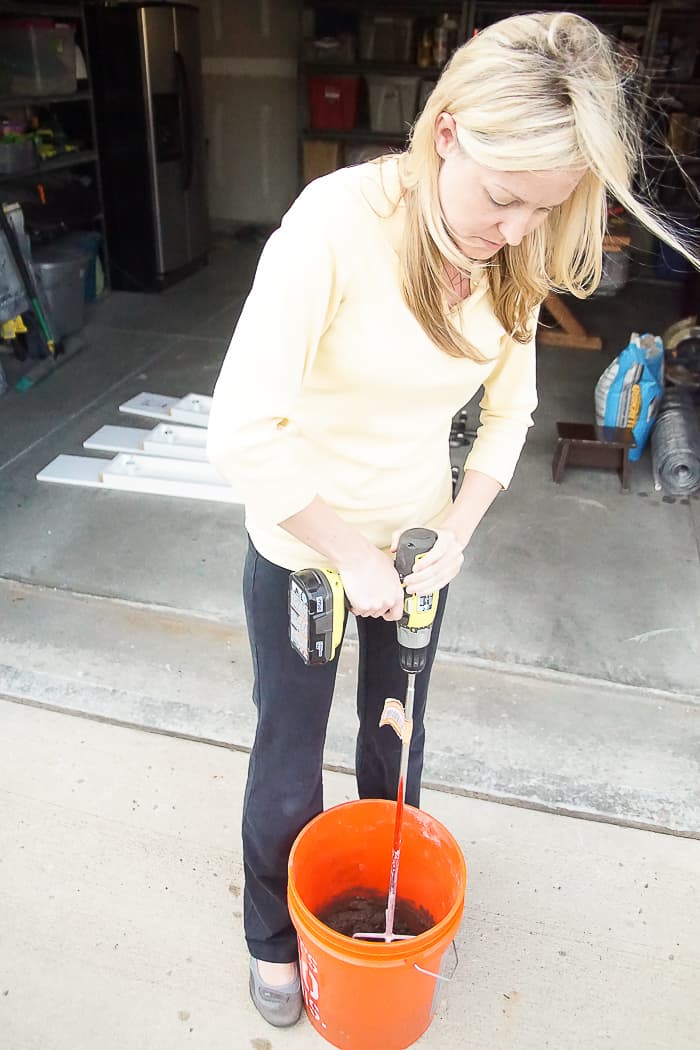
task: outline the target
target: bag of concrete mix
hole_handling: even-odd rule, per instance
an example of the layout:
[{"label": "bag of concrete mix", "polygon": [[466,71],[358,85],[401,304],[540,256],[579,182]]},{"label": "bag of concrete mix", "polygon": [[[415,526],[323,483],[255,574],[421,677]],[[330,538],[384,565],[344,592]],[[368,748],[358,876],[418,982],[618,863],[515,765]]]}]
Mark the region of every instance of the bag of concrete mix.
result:
[{"label": "bag of concrete mix", "polygon": [[664,347],[661,338],[648,333],[643,335],[633,332],[628,345],[611,363],[602,374],[595,387],[595,407],[596,423],[603,427],[632,428],[636,445],[629,453],[630,460],[638,460],[650,435],[663,392]]}]

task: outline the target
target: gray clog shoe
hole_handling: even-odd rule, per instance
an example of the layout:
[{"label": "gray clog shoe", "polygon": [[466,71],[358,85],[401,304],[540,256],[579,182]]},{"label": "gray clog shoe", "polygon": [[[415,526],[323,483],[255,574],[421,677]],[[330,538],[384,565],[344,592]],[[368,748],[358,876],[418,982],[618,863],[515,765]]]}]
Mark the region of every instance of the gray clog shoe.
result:
[{"label": "gray clog shoe", "polygon": [[251,957],[250,962],[250,971],[249,986],[251,998],[257,1010],[268,1023],[276,1027],[291,1027],[299,1020],[303,1007],[300,979],[298,973],[294,980],[284,985],[278,987],[267,984],[261,979],[258,968],[257,960]]}]

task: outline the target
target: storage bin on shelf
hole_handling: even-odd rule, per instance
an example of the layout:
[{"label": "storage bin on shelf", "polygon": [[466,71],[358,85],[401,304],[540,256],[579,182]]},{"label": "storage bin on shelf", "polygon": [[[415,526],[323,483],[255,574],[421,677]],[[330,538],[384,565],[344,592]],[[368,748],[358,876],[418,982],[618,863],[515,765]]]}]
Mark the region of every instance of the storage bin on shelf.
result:
[{"label": "storage bin on shelf", "polygon": [[308,139],[303,142],[303,180],[305,185],[317,178],[334,171],[341,167],[343,163],[343,154],[342,143],[335,141]]},{"label": "storage bin on shelf", "polygon": [[629,273],[629,251],[619,249],[615,251],[604,251],[603,258],[601,280],[595,294],[601,296],[612,296],[627,285]]},{"label": "storage bin on shelf", "polygon": [[360,78],[356,76],[325,76],[311,75],[307,79],[309,103],[310,127],[316,130],[348,130],[356,126]]},{"label": "storage bin on shelf", "polygon": [[52,19],[15,19],[0,19],[0,93],[35,96],[74,93],[77,87],[74,31],[72,26],[56,22]]},{"label": "storage bin on shelf", "polygon": [[34,141],[31,137],[13,139],[0,137],[0,174],[12,174],[32,171],[37,165],[37,158]]},{"label": "storage bin on shelf", "polygon": [[357,144],[347,145],[345,149],[345,165],[350,166],[362,164],[391,153],[397,147],[384,143],[359,143]]},{"label": "storage bin on shelf", "polygon": [[[662,241],[658,241],[655,263],[655,273],[658,278],[674,280],[685,280],[690,272],[691,266],[687,259],[673,247]],[[675,210],[669,209],[668,218],[670,219],[672,228],[678,228],[682,231],[695,232],[700,226],[700,214],[691,207],[687,210]],[[688,232],[681,238],[688,242]]]},{"label": "storage bin on shelf", "polygon": [[417,108],[417,113],[421,113],[426,104],[436,85],[437,81],[433,79],[422,79],[420,83]]},{"label": "storage bin on shelf", "polygon": [[311,39],[304,39],[303,44],[303,58],[308,62],[331,63],[335,62],[351,64],[356,61],[357,41],[354,35],[347,33],[342,33],[335,37],[326,37]]},{"label": "storage bin on shelf", "polygon": [[686,258],[674,248],[659,240],[655,262],[655,273],[658,278],[666,280],[684,280],[690,272],[690,264]]},{"label": "storage bin on shelf", "polygon": [[360,24],[360,57],[362,61],[406,62],[415,61],[413,44],[414,30],[414,20],[408,17],[380,14],[371,14],[363,17]]},{"label": "storage bin on shelf", "polygon": [[373,75],[366,76],[369,92],[370,126],[373,131],[395,134],[403,134],[407,132],[416,115],[419,78],[381,75]]},{"label": "storage bin on shelf", "polygon": [[614,295],[626,285],[629,275],[631,234],[628,219],[619,207],[608,214],[608,230],[603,240],[603,254],[601,279],[595,295],[607,296]]}]

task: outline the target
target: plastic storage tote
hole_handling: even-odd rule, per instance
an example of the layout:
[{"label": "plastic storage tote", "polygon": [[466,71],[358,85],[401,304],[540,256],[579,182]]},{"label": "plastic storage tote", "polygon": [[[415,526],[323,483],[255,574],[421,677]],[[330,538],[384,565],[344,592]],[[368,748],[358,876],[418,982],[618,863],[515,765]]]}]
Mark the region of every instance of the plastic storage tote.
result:
[{"label": "plastic storage tote", "polygon": [[625,286],[628,280],[630,259],[629,252],[623,248],[615,251],[604,251],[601,280],[595,294],[602,296],[610,296],[615,294]]},{"label": "plastic storage tote", "polygon": [[369,91],[370,125],[373,131],[404,135],[416,117],[419,78],[378,75],[368,75],[367,80]]},{"label": "plastic storage tote", "polygon": [[35,96],[74,93],[77,87],[76,76],[74,30],[68,25],[55,23],[49,19],[14,19],[0,21],[0,93]]},{"label": "plastic storage tote", "polygon": [[359,86],[359,77],[343,76],[309,76],[308,81],[310,124],[314,130],[349,130],[355,126],[357,117]]},{"label": "plastic storage tote", "polygon": [[413,46],[414,23],[412,18],[391,15],[375,14],[366,16],[362,19],[360,27],[360,57],[362,61],[406,62],[415,61]]},{"label": "plastic storage tote", "polygon": [[37,165],[37,158],[34,141],[29,139],[10,141],[0,137],[0,174],[12,174],[32,171]]},{"label": "plastic storage tote", "polygon": [[85,311],[85,276],[90,260],[88,253],[48,246],[33,251],[32,267],[45,294],[54,336],[58,340],[83,328]]},{"label": "plastic storage tote", "polygon": [[437,83],[435,80],[421,80],[418,97],[417,112],[422,112],[429,98]]},{"label": "plastic storage tote", "polygon": [[342,143],[335,141],[308,139],[303,142],[303,180],[305,185],[317,178],[321,177],[336,170],[343,165],[343,150]]},{"label": "plastic storage tote", "polygon": [[391,153],[395,149],[394,145],[386,143],[359,143],[355,144],[348,144],[345,149],[345,165],[350,166],[362,164]]}]

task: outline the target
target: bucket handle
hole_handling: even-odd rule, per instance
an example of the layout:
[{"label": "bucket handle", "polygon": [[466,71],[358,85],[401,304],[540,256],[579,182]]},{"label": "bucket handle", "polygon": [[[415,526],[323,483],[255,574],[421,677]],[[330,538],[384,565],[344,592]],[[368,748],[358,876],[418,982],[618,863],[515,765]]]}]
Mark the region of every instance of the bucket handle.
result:
[{"label": "bucket handle", "polygon": [[454,969],[449,977],[443,975],[426,969],[414,962],[414,968],[418,971],[424,974],[435,978],[439,981],[449,982],[453,979],[459,964],[459,957],[454,939],[450,945],[454,953],[455,961]]}]

